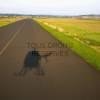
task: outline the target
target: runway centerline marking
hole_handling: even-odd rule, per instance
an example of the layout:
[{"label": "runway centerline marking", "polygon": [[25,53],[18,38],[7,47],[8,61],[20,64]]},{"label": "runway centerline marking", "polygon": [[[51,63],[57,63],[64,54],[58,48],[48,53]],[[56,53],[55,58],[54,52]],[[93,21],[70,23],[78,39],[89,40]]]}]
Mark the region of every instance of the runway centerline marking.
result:
[{"label": "runway centerline marking", "polygon": [[3,54],[8,47],[13,41],[20,32],[24,26],[25,25],[25,21],[22,25],[15,33],[12,37],[7,43],[4,47],[0,52],[0,56]]}]

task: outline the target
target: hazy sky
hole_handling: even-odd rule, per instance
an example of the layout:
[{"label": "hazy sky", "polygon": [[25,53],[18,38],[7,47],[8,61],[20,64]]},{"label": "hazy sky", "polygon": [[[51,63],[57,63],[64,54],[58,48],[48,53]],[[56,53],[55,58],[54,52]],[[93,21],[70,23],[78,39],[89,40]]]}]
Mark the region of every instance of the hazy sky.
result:
[{"label": "hazy sky", "polygon": [[61,15],[72,15],[87,14],[100,14],[100,0],[0,0],[0,13],[11,13],[26,14],[46,14]]}]

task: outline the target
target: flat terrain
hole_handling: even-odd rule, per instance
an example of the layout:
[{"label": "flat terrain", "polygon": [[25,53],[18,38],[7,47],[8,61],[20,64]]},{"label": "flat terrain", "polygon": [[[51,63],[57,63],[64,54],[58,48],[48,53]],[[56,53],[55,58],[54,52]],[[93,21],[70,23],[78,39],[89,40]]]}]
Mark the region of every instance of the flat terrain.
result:
[{"label": "flat terrain", "polygon": [[43,22],[48,24],[48,26],[52,25],[51,27],[53,28],[54,25],[56,28],[56,30],[63,32],[67,35],[65,36],[70,36],[74,38],[76,38],[85,43],[86,44],[87,44],[94,49],[97,49],[95,50],[100,51],[100,27],[99,29],[100,25],[100,20],[91,19],[87,19],[86,21],[86,19],[82,19],[68,18],[46,18],[44,19],[40,18],[39,20]]},{"label": "flat terrain", "polygon": [[47,30],[55,37],[59,40],[67,45],[69,45],[74,51],[75,52],[79,55],[89,63],[93,65],[94,65],[97,70],[100,70],[100,27],[99,29],[100,25],[100,20],[98,19],[99,20],[93,19],[87,19],[71,18],[55,18],[51,17],[53,18],[40,18],[34,19],[37,21]]},{"label": "flat terrain", "polygon": [[[72,52],[69,48],[58,48],[58,46],[53,46],[48,46],[44,47],[44,44],[51,44],[60,43],[55,39],[45,30],[37,23],[31,19],[26,19],[1,28],[0,29],[0,99],[3,100],[55,100],[100,100],[100,72],[95,70],[92,66],[88,64],[81,58],[76,54]],[[40,59],[40,66],[44,72],[43,76],[41,73],[41,75],[37,74],[38,70],[37,71],[38,67],[34,66],[30,69],[32,70],[27,70],[27,72],[24,76],[18,74],[23,67],[25,57],[31,49],[32,51],[32,47],[35,47],[37,51],[40,55],[46,55],[49,51],[49,54],[47,58],[47,63],[44,58]],[[58,55],[61,54],[56,52],[62,51],[67,53],[63,54],[65,55]],[[58,53],[56,55],[50,52],[52,51]],[[17,73],[18,75],[15,74]]]},{"label": "flat terrain", "polygon": [[11,17],[5,17],[1,16],[3,17],[0,16],[0,27],[2,27],[10,24],[20,20],[24,18],[25,17],[18,17],[20,16],[16,17],[12,16],[13,17],[9,16]]}]

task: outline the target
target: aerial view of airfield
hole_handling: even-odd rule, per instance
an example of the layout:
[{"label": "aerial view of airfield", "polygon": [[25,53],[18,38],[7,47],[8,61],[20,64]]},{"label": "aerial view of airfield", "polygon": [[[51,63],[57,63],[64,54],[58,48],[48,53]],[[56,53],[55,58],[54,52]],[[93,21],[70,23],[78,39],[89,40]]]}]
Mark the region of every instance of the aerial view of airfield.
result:
[{"label": "aerial view of airfield", "polygon": [[100,0],[0,0],[0,100],[100,100]]}]

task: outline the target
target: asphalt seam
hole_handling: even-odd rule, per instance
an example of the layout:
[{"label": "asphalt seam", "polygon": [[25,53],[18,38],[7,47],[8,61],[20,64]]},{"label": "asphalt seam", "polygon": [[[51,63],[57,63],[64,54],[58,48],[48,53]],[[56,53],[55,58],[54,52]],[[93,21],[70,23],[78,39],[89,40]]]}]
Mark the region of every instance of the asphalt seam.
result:
[{"label": "asphalt seam", "polygon": [[7,43],[4,47],[0,52],[0,56],[5,52],[8,47],[13,41],[20,32],[24,26],[25,25],[25,21],[22,25],[16,32],[12,37]]}]

